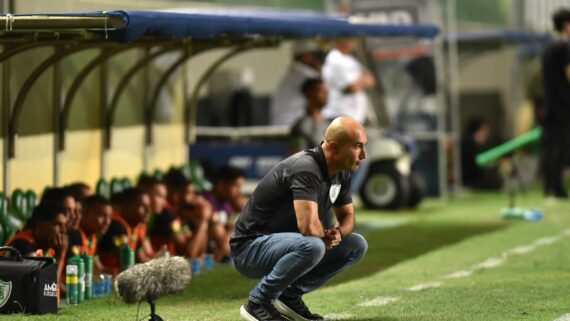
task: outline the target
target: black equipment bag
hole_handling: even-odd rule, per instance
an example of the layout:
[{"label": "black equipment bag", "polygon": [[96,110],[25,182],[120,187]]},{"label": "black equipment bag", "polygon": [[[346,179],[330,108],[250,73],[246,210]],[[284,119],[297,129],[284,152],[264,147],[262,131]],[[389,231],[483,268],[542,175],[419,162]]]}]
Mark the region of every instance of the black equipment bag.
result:
[{"label": "black equipment bag", "polygon": [[53,258],[45,257],[22,257],[20,252],[13,247],[3,246],[0,251],[9,251],[16,255],[6,257],[0,255],[0,314],[21,313],[40,314],[53,313],[57,313],[58,290],[57,275],[57,265]]}]

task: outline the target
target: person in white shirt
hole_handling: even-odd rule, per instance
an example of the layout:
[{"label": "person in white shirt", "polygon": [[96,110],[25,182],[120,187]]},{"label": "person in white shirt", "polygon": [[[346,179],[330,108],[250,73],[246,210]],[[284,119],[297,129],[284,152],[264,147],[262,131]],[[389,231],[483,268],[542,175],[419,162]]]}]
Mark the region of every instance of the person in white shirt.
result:
[{"label": "person in white shirt", "polygon": [[325,60],[322,71],[322,77],[329,89],[329,98],[328,103],[323,112],[324,116],[328,119],[333,119],[340,116],[349,116],[363,124],[365,123],[368,110],[368,98],[366,95],[365,90],[375,85],[375,78],[353,55],[357,44],[355,40],[344,38],[336,41],[336,48],[330,51]]},{"label": "person in white shirt", "polygon": [[319,78],[322,65],[321,51],[317,43],[313,41],[305,40],[294,43],[293,50],[294,59],[287,74],[281,80],[272,98],[271,105],[271,124],[276,125],[291,125],[306,113],[305,99],[300,89],[304,81],[310,78]]}]

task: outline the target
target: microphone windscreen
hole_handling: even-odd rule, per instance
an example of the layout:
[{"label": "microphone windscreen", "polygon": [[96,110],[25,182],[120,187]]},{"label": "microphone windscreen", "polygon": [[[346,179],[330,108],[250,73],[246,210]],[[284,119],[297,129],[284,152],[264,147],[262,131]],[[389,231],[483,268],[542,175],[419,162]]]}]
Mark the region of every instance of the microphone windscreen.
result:
[{"label": "microphone windscreen", "polygon": [[191,279],[191,269],[185,259],[175,255],[174,257],[154,259],[144,264],[138,264],[124,271],[117,276],[116,283],[116,291],[126,303],[137,303],[146,300],[155,300],[162,296],[173,294],[183,291]]}]

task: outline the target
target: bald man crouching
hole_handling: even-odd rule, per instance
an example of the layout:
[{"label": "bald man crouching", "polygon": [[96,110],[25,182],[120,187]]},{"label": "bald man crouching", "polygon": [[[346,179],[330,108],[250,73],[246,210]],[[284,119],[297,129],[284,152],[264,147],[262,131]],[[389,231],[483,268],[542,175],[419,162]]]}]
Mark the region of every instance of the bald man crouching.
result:
[{"label": "bald man crouching", "polygon": [[[311,313],[302,300],[303,295],[322,286],[331,278],[361,260],[367,250],[367,243],[362,236],[353,232],[355,216],[350,191],[350,172],[355,172],[366,156],[365,147],[367,141],[365,131],[361,124],[350,118],[341,117],[334,120],[326,131],[324,141],[321,146],[295,154],[276,165],[262,180],[256,188],[236,223],[230,241],[232,258],[236,268],[244,276],[261,280],[250,293],[248,302],[240,308],[240,314],[247,320],[290,320],[324,320],[320,315]],[[329,221],[332,206],[339,225],[327,229],[322,224]]]}]

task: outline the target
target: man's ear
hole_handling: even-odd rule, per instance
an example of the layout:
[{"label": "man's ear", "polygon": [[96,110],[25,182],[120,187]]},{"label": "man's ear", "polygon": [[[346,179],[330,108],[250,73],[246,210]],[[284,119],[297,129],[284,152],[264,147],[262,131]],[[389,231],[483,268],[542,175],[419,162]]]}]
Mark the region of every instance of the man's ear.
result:
[{"label": "man's ear", "polygon": [[337,153],[338,151],[338,143],[335,141],[330,141],[329,143],[330,149],[333,153]]}]

